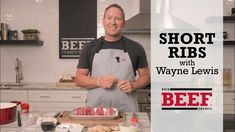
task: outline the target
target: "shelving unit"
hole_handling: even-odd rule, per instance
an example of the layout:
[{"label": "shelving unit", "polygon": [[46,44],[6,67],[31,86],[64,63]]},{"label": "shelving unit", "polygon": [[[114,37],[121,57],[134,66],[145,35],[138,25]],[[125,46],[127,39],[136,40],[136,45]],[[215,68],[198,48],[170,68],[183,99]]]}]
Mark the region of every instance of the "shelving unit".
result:
[{"label": "shelving unit", "polygon": [[[224,23],[235,23],[235,16],[223,16],[223,19]],[[224,40],[224,44],[227,45],[234,45],[235,47],[235,40]]]},{"label": "shelving unit", "polygon": [[39,40],[0,40],[0,45],[33,45],[42,46],[43,45],[43,41]]},{"label": "shelving unit", "polygon": [[[234,23],[235,21],[235,16],[223,16],[223,19],[224,23]],[[220,22],[221,21],[221,17],[217,16],[213,16],[206,19],[207,22],[215,22],[213,23]]]},{"label": "shelving unit", "polygon": [[235,22],[235,16],[224,16],[223,18],[224,22]]},{"label": "shelving unit", "polygon": [[235,40],[225,40],[222,42],[226,45],[235,45]]}]

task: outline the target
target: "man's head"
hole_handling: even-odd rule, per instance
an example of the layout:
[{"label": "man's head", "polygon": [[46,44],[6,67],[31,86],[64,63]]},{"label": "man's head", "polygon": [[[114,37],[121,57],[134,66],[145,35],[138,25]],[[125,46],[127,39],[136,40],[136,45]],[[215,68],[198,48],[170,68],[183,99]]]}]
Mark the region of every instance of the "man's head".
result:
[{"label": "man's head", "polygon": [[105,31],[105,37],[108,38],[120,38],[122,33],[122,28],[124,27],[125,23],[125,14],[122,8],[117,4],[111,4],[113,5],[109,5],[105,10],[103,20],[103,24]]},{"label": "man's head", "polygon": [[103,18],[105,18],[105,16],[107,12],[107,10],[109,10],[111,8],[117,8],[121,11],[123,20],[125,20],[125,13],[123,9],[120,5],[116,4],[112,4],[110,5],[107,7],[106,7]]}]

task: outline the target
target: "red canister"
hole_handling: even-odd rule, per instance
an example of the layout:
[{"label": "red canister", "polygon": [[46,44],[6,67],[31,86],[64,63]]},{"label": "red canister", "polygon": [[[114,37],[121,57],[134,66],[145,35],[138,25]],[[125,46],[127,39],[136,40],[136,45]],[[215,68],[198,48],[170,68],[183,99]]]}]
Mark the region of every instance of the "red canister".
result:
[{"label": "red canister", "polygon": [[28,113],[29,111],[29,104],[27,103],[22,103],[21,106],[21,111],[24,113]]}]

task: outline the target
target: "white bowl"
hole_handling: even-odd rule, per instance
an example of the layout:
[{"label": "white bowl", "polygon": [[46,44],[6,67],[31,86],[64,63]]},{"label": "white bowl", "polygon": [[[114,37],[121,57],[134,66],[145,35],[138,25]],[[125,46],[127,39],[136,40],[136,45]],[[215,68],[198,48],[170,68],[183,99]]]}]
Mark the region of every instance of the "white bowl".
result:
[{"label": "white bowl", "polygon": [[138,130],[139,124],[137,123],[125,122],[121,122],[123,123],[119,123],[120,132],[137,132]]}]

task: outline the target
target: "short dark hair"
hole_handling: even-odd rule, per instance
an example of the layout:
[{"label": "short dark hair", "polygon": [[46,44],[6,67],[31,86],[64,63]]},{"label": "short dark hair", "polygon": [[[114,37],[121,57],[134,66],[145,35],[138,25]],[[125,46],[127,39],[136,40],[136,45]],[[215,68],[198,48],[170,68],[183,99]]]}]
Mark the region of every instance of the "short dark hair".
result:
[{"label": "short dark hair", "polygon": [[113,7],[118,8],[122,13],[123,19],[125,22],[125,13],[123,9],[120,5],[116,4],[112,4],[110,5],[107,7],[106,7],[103,18],[105,18],[105,17],[107,10]]}]

